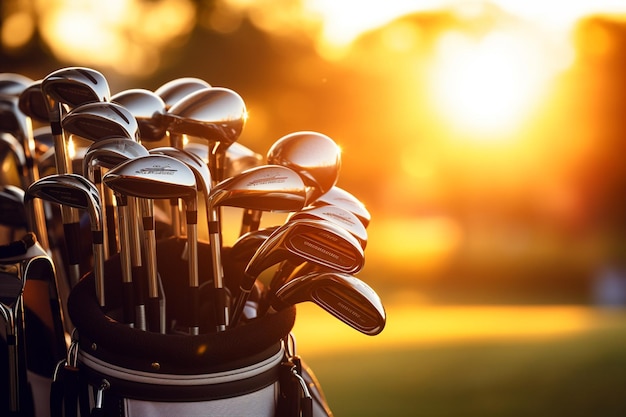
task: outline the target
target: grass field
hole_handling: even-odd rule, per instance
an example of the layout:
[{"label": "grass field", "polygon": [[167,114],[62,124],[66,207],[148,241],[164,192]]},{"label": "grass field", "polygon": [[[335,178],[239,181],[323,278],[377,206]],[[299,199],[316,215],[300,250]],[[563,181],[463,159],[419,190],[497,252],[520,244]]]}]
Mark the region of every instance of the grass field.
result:
[{"label": "grass field", "polygon": [[299,352],[316,374],[336,417],[393,416],[455,417],[574,416],[626,417],[626,311],[573,306],[490,307],[486,306],[432,306],[414,307],[393,303],[387,306],[387,327],[380,335],[373,337],[364,336],[331,318],[315,305],[299,304],[296,328]]}]

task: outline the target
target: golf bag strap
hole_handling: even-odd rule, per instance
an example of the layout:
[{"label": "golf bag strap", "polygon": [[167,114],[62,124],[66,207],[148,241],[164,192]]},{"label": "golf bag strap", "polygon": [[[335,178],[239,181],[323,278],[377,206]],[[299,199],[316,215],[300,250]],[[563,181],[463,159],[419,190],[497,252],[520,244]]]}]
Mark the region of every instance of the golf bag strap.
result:
[{"label": "golf bag strap", "polygon": [[301,358],[297,355],[289,356],[287,353],[281,365],[279,379],[279,394],[277,398],[276,417],[333,417],[332,412],[328,406],[326,399],[322,391],[318,381],[311,369],[302,362]]}]

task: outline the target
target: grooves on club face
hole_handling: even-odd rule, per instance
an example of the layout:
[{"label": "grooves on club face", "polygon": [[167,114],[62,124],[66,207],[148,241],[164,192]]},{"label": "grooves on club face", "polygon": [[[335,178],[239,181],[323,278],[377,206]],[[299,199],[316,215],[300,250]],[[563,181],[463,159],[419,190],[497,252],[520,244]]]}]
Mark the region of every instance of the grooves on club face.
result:
[{"label": "grooves on club face", "polygon": [[307,301],[313,302],[345,323],[366,335],[377,335],[384,329],[386,322],[386,314],[382,303],[377,293],[363,281],[349,274],[334,272],[325,272],[323,273],[313,273],[294,278],[286,283],[273,294],[272,306],[277,309]]},{"label": "grooves on club face", "polygon": [[[360,244],[353,236],[343,229],[325,220],[309,219],[301,219],[288,222],[275,231],[259,248],[246,267],[246,274],[255,277],[270,266],[286,259],[295,259],[299,262],[307,261],[345,273],[357,273],[364,266],[364,254]],[[273,282],[272,287],[276,288]]]}]

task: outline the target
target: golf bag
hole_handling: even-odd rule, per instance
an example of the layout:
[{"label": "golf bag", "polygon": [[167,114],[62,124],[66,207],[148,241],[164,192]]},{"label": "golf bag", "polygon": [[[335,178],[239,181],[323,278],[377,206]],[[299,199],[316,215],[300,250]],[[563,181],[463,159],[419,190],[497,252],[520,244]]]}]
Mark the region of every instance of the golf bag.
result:
[{"label": "golf bag", "polygon": [[64,333],[56,286],[56,271],[53,263],[31,232],[27,233],[19,240],[0,246],[0,286],[2,294],[2,314],[5,325],[0,328],[0,415],[41,416],[49,416],[49,397],[55,364],[66,355]]},{"label": "golf bag", "polygon": [[[106,294],[106,307],[102,308],[96,299],[94,275],[90,272],[73,288],[68,301],[69,314],[76,329],[67,359],[57,369],[51,396],[52,417],[100,415],[126,417],[139,416],[331,416],[319,384],[310,370],[303,364],[288,342],[295,319],[295,307],[251,320],[247,323],[222,332],[206,331],[211,322],[210,318],[201,324],[201,333],[193,336],[173,329],[185,327],[189,308],[186,299],[187,266],[183,258],[185,242],[175,237],[158,242],[157,251],[163,293],[166,297],[168,331],[164,334],[134,329],[120,321],[121,297],[120,259],[116,254],[105,262]],[[209,247],[200,243],[199,271],[211,271]],[[202,289],[212,287],[212,281],[204,281]],[[210,302],[206,306],[204,316],[210,317]],[[232,273],[231,267],[225,262],[225,273]]]}]

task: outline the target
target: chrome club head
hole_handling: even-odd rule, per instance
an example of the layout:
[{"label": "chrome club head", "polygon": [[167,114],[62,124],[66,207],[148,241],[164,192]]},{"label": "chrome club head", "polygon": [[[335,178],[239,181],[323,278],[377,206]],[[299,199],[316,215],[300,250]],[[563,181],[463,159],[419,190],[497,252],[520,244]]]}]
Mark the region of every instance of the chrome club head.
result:
[{"label": "chrome club head", "polygon": [[65,206],[86,210],[89,214],[91,227],[94,262],[94,275],[96,279],[96,294],[101,306],[105,306],[104,293],[104,274],[103,221],[100,196],[98,191],[94,184],[81,175],[75,174],[55,174],[40,179],[32,184],[25,192],[25,206],[29,207],[34,198],[38,198]]},{"label": "chrome club head", "polygon": [[110,102],[94,102],[84,104],[73,109],[64,117],[61,123],[64,130],[68,133],[93,141],[116,137],[125,137],[136,141],[140,140],[139,126],[137,121],[131,112],[124,107],[118,104]]},{"label": "chrome club head", "polygon": [[108,101],[110,98],[110,92],[108,83],[104,76],[99,72],[93,69],[84,67],[66,67],[54,71],[45,77],[42,81],[41,88],[44,95],[48,98],[49,110],[56,103],[66,103],[71,109],[86,103]]},{"label": "chrome club head", "polygon": [[345,229],[355,237],[360,243],[364,250],[367,244],[368,237],[366,229],[361,222],[358,217],[351,212],[338,206],[330,205],[324,205],[326,206],[314,207],[307,207],[300,211],[293,213],[289,218],[290,220],[295,219],[321,219],[329,221]]},{"label": "chrome club head", "polygon": [[295,278],[287,282],[270,295],[270,303],[273,309],[277,310],[303,302],[309,301],[314,303],[351,327],[367,335],[377,335],[384,329],[386,322],[386,314],[383,304],[378,295],[372,288],[363,281],[349,274],[337,272],[325,272],[319,273],[316,272]]},{"label": "chrome club head", "polygon": [[136,88],[127,90],[117,93],[111,97],[111,102],[119,104],[123,106],[133,114],[139,125],[140,136],[142,141],[159,141],[166,135],[166,126],[163,117],[166,111],[166,104],[160,96],[149,90]]},{"label": "chrome club head", "polygon": [[173,105],[188,95],[199,90],[211,87],[209,83],[199,78],[191,77],[184,77],[180,78],[174,79],[165,83],[155,90],[155,94],[162,98],[166,105],[166,109],[168,109]]},{"label": "chrome club head", "polygon": [[247,119],[247,111],[243,99],[234,91],[226,88],[218,87],[211,87],[191,93],[173,105],[168,111],[166,115],[168,130],[171,134],[193,136],[208,141],[207,146],[212,146],[210,166],[217,181],[224,179],[225,161],[226,150],[239,138]]},{"label": "chrome club head", "polygon": [[309,131],[301,131],[289,134],[278,139],[270,148],[267,153],[267,162],[271,164],[284,165],[299,173],[303,178],[309,190],[308,195],[308,202],[312,202],[332,188],[337,182],[341,164],[341,151],[338,145],[329,137],[321,133]]},{"label": "chrome club head", "polygon": [[337,186],[333,186],[330,190],[323,194],[318,199],[311,203],[311,205],[317,207],[327,205],[333,205],[341,207],[351,212],[357,216],[363,225],[367,228],[371,220],[371,216],[364,204],[353,195],[347,191]]},{"label": "chrome club head", "polygon": [[41,123],[50,123],[46,98],[41,89],[42,80],[37,80],[24,89],[19,96],[18,104],[19,108],[23,113],[31,118],[31,119]]}]

